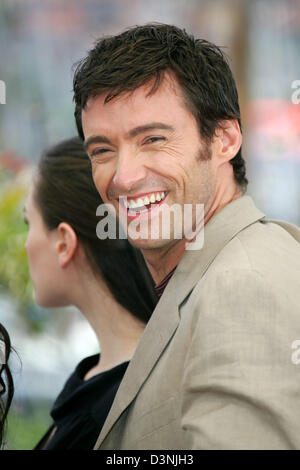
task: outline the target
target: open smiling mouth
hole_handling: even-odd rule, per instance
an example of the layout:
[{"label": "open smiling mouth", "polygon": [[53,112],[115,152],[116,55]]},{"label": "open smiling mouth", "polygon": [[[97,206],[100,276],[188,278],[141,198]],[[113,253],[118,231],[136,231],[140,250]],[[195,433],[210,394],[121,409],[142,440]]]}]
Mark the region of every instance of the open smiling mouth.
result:
[{"label": "open smiling mouth", "polygon": [[142,196],[136,198],[132,198],[120,197],[119,201],[122,207],[126,208],[128,217],[130,218],[139,216],[140,214],[144,214],[148,213],[155,208],[162,204],[166,197],[168,193],[167,191],[158,191],[160,192],[155,192]]}]

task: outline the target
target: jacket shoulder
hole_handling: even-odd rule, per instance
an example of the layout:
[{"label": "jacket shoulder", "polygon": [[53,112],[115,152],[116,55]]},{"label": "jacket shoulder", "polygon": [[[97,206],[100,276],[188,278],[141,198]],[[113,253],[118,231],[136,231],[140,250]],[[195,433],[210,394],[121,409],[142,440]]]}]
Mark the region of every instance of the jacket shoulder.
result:
[{"label": "jacket shoulder", "polygon": [[283,222],[260,220],[241,231],[225,245],[215,258],[208,271],[209,274],[236,269],[241,269],[253,271],[259,273],[263,277],[268,276],[277,275],[282,277],[283,272],[287,272],[288,276],[293,278],[300,275],[300,228]]}]

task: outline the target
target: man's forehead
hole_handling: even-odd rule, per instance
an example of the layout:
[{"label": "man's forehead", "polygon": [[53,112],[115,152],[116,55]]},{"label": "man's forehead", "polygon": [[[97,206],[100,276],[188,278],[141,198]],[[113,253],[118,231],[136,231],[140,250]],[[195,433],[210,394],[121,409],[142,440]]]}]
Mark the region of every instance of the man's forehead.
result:
[{"label": "man's forehead", "polygon": [[[167,71],[163,73],[160,83],[156,89],[155,84],[156,77],[154,76],[145,83],[133,90],[126,90],[114,97],[108,101],[109,103],[114,102],[121,101],[125,101],[129,99],[137,96],[141,96],[146,99],[154,95],[158,96],[165,93],[173,95],[179,98],[179,99],[183,99],[183,93],[180,85],[175,75],[172,71]],[[99,94],[95,95],[89,97],[83,110],[84,111],[88,111],[92,106],[96,104],[102,106],[107,105],[106,98],[113,90],[109,90]]]}]

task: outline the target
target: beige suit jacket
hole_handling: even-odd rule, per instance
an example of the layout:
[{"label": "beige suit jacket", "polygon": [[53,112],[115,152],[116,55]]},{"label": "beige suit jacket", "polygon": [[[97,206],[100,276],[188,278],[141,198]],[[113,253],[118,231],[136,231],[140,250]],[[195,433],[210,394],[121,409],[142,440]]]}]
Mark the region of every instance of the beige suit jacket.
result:
[{"label": "beige suit jacket", "polygon": [[300,336],[300,230],[295,226],[283,223],[267,222],[248,196],[243,196],[225,207],[210,220],[204,231],[204,248],[198,251],[187,251],[175,271],[146,328],[122,382],[96,445],[95,449],[290,449],[300,448],[300,365],[293,362],[293,344]]}]

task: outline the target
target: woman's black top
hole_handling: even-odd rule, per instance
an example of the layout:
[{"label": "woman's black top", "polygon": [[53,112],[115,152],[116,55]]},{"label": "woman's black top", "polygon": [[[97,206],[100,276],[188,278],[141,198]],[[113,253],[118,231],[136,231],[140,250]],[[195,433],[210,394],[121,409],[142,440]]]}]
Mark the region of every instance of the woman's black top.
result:
[{"label": "woman's black top", "polygon": [[[88,371],[98,363],[99,359],[99,354],[97,354],[86,358],[81,361],[67,381],[63,389],[54,403],[51,413],[54,422],[47,432],[34,449],[57,450],[92,450],[95,444],[112,404],[121,381],[128,365],[127,361],[109,370],[105,371],[86,380],[84,378]],[[45,447],[44,444],[56,426],[56,431]]]}]

